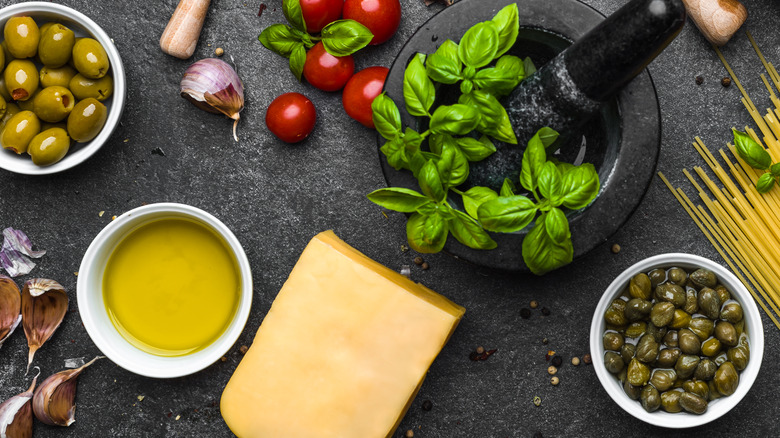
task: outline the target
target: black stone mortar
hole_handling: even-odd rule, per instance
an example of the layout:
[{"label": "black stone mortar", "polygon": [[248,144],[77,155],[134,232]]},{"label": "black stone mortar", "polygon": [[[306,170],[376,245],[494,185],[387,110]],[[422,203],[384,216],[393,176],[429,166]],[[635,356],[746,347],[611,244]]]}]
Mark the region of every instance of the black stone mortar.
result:
[{"label": "black stone mortar", "polygon": [[[602,44],[595,38],[584,50],[568,51],[588,62],[601,63],[634,79],[624,85],[617,77],[604,76],[614,81],[611,90],[581,88],[600,101],[600,105],[590,108],[585,104],[585,112],[595,109],[595,114],[583,114],[580,126],[550,126],[563,134],[555,146],[560,148],[553,156],[559,160],[577,164],[588,162],[594,164],[599,174],[602,189],[595,201],[583,211],[568,212],[575,258],[583,255],[605,241],[625,223],[640,203],[652,179],[659,154],[661,133],[660,114],[655,88],[649,73],[644,67],[677,34],[678,28],[660,48],[640,63],[628,64],[603,51],[617,47],[624,52],[632,50],[623,45],[611,43]],[[518,3],[520,30],[516,43],[508,53],[523,58],[529,56],[539,69],[602,22],[606,18],[594,9],[575,0],[526,0]],[[426,127],[406,112],[403,100],[403,77],[405,68],[415,53],[432,54],[447,38],[457,42],[473,24],[490,19],[512,0],[462,0],[433,17],[412,36],[396,58],[387,77],[385,89],[398,106],[404,125],[422,131]],[[517,182],[523,150],[533,132],[540,127],[523,121],[524,111],[513,107],[521,91],[517,90],[504,102],[518,138],[518,146],[496,142],[497,153],[480,163],[471,163],[471,175],[462,187],[485,185],[498,190],[505,176]],[[522,241],[532,225],[517,233],[490,233],[499,246],[492,250],[474,250],[449,237],[443,252],[478,265],[509,271],[529,271],[522,258]],[[417,181],[409,171],[395,171],[380,151],[379,157],[388,186],[420,190]],[[437,88],[437,105],[457,98],[457,89],[450,86]],[[608,38],[625,38],[633,32],[644,32],[640,23],[627,23],[627,28],[611,33]],[[460,196],[450,196],[452,206],[462,207]],[[592,73],[583,81],[600,80],[597,73]],[[567,63],[583,72],[576,59]],[[657,42],[648,42],[640,51]],[[379,147],[385,140],[378,135]]]}]

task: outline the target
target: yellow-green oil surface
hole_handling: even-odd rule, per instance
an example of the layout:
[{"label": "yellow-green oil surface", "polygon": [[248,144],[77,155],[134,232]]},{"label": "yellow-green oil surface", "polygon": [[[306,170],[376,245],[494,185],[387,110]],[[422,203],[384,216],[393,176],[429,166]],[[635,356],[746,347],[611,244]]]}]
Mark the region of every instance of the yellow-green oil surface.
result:
[{"label": "yellow-green oil surface", "polygon": [[103,295],[110,319],[125,339],[141,350],[160,356],[180,356],[195,352],[208,346],[221,336],[233,319],[238,307],[241,283],[237,261],[226,243],[210,229],[196,222],[185,219],[172,218],[159,220],[142,225],[125,236],[109,257],[103,277]]}]

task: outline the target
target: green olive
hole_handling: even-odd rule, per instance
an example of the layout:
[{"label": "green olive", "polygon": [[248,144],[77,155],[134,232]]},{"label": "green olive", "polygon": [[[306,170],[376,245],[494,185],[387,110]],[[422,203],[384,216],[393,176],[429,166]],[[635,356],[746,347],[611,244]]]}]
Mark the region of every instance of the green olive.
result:
[{"label": "green olive", "polygon": [[69,135],[76,141],[81,143],[89,141],[96,137],[104,125],[107,117],[107,113],[105,105],[92,98],[88,98],[77,103],[68,117],[67,125]]},{"label": "green olive", "polygon": [[680,398],[683,391],[675,390],[669,390],[661,393],[661,408],[665,411],[671,413],[677,413],[682,411],[682,407],[680,405]]},{"label": "green olive", "polygon": [[701,342],[696,334],[694,334],[690,329],[684,328],[679,330],[679,347],[683,354],[693,354],[697,355],[701,353]]},{"label": "green olive", "polygon": [[655,290],[655,297],[660,301],[671,302],[677,308],[682,307],[686,302],[686,294],[684,289],[678,285],[670,283],[665,283],[658,286]]},{"label": "green olive", "polygon": [[611,373],[616,374],[623,370],[625,364],[622,359],[620,355],[612,351],[608,351],[605,353],[604,360],[605,368]]},{"label": "green olive", "polygon": [[656,304],[651,308],[650,319],[652,324],[658,327],[664,327],[671,323],[673,319],[675,309],[673,304],[669,302],[661,302]]},{"label": "green olive", "polygon": [[678,331],[674,330],[669,330],[663,339],[663,343],[666,347],[671,348],[675,348],[679,346],[679,335]]},{"label": "green olive", "polygon": [[715,288],[715,290],[719,296],[720,298],[720,302],[723,303],[731,299],[731,295],[729,291],[724,285],[720,284],[718,284]]},{"label": "green olive", "polygon": [[20,101],[24,101],[30,98],[35,91],[37,91],[39,84],[39,75],[35,65],[32,61],[16,59],[9,63],[5,70],[4,77],[7,89],[13,100]]},{"label": "green olive", "polygon": [[0,98],[0,118],[4,117],[5,114],[7,109],[7,104],[5,100],[1,97]]},{"label": "green olive", "polygon": [[[40,86],[46,88],[46,87],[55,86],[69,87],[71,80],[77,73],[75,69],[67,65],[57,68],[44,67],[39,71]],[[70,92],[73,92],[72,88]]]},{"label": "green olive", "polygon": [[713,378],[718,367],[714,362],[709,359],[702,359],[699,363],[694,373],[694,378],[698,380],[707,381],[711,380]]},{"label": "green olive", "polygon": [[36,54],[40,37],[40,32],[38,27],[34,20],[30,17],[25,16],[23,17],[12,17],[6,22],[4,30],[4,37],[9,51],[14,58],[21,59],[34,57]]},{"label": "green olive", "polygon": [[706,412],[708,406],[707,399],[700,396],[696,394],[685,391],[680,397],[680,406],[686,411],[691,413],[700,415]]},{"label": "green olive", "polygon": [[675,370],[681,379],[686,379],[690,378],[693,374],[700,361],[700,357],[693,355],[688,355],[682,354],[675,365]]},{"label": "green olive", "polygon": [[61,24],[57,23],[47,27],[46,31],[41,34],[40,40],[38,46],[38,55],[42,64],[45,66],[55,68],[61,67],[67,63],[71,56],[73,47],[75,42],[75,36],[73,31]]},{"label": "green olive", "polygon": [[685,304],[682,308],[685,312],[692,315],[698,312],[699,308],[698,303],[698,298],[697,291],[691,287],[687,287],[685,292],[686,296]]},{"label": "green olive", "polygon": [[4,74],[0,74],[0,97],[1,97],[7,102],[11,101],[13,100],[6,86],[5,80],[5,76]]},{"label": "green olive", "polygon": [[651,282],[651,288],[654,289],[660,284],[666,281],[666,271],[662,269],[658,268],[651,271],[648,275]]},{"label": "green olive", "polygon": [[675,329],[679,329],[684,328],[688,326],[691,320],[691,316],[682,309],[675,309],[673,316],[672,322],[669,324],[669,328]]},{"label": "green olive", "polygon": [[662,368],[673,368],[681,355],[681,351],[677,348],[668,348],[660,351],[658,357],[656,361],[656,366]]},{"label": "green olive", "polygon": [[645,319],[649,314],[652,308],[652,303],[646,300],[638,298],[631,298],[626,304],[624,313],[627,320],[632,322],[635,321],[639,321]]},{"label": "green olive", "polygon": [[700,288],[704,287],[711,288],[715,288],[717,284],[717,278],[715,274],[711,271],[701,268],[690,274],[690,278],[693,283]]},{"label": "green olive", "polygon": [[34,111],[34,102],[35,98],[40,92],[40,88],[39,88],[28,99],[24,101],[16,101],[21,110],[26,111]]},{"label": "green olive", "polygon": [[65,119],[73,109],[75,105],[75,98],[67,88],[59,86],[46,87],[37,94],[34,99],[34,111],[41,120],[52,123],[55,123]]},{"label": "green olive", "polygon": [[698,317],[693,319],[688,323],[688,328],[692,331],[698,336],[701,341],[707,340],[712,334],[714,330],[714,323],[712,320],[705,318]]},{"label": "green olive", "polygon": [[739,382],[739,376],[733,364],[727,361],[720,366],[715,374],[714,381],[717,389],[719,393],[725,396],[732,395],[737,389]]},{"label": "green olive", "polygon": [[8,120],[16,114],[17,114],[22,110],[14,102],[10,102],[6,104],[6,110],[3,116],[0,120],[0,134],[5,126]]},{"label": "green olive", "polygon": [[46,166],[51,165],[61,160],[68,152],[70,145],[70,139],[66,131],[60,128],[54,128],[43,131],[34,137],[29,144],[28,151],[34,164],[41,166]]},{"label": "green olive", "polygon": [[603,343],[605,350],[619,351],[624,343],[624,337],[620,333],[612,332],[606,332],[603,337]]},{"label": "green olive", "polygon": [[651,287],[651,283],[649,278],[647,274],[641,273],[631,278],[629,287],[630,295],[635,298],[639,298],[645,300],[650,299],[652,291]]},{"label": "green olive", "polygon": [[739,371],[743,370],[747,367],[749,360],[749,349],[741,346],[730,348],[727,352],[727,356],[729,360],[734,366]]},{"label": "green olive", "polygon": [[3,68],[9,64],[14,58],[12,54],[8,51],[7,44],[5,41],[1,41],[3,42],[0,42],[0,46],[2,49],[4,61]]},{"label": "green olive", "polygon": [[653,412],[659,409],[661,404],[661,400],[659,392],[656,388],[651,385],[647,385],[642,388],[640,397],[641,403],[644,409],[648,412]]},{"label": "green olive", "polygon": [[109,69],[109,61],[105,50],[99,42],[91,38],[83,38],[77,40],[72,50],[72,55],[75,67],[81,74],[88,78],[97,79],[101,78],[106,75]]},{"label": "green olive", "polygon": [[41,35],[43,35],[49,28],[58,23],[52,22],[47,22],[39,26],[39,30]]},{"label": "green olive", "polygon": [[637,338],[645,333],[647,327],[647,323],[643,321],[632,322],[625,330],[626,337],[631,338]]},{"label": "green olive", "polygon": [[638,341],[635,357],[640,361],[646,363],[651,363],[655,361],[659,353],[659,344],[652,335],[646,334]]},{"label": "green olive", "polygon": [[40,131],[40,122],[36,115],[30,111],[22,111],[10,118],[6,124],[0,137],[0,142],[3,148],[11,150],[19,154],[27,152],[28,146],[33,137],[37,135]]},{"label": "green olive", "polygon": [[633,385],[642,387],[648,383],[650,376],[650,368],[645,364],[634,358],[629,362],[627,370],[627,381]]},{"label": "green olive", "polygon": [[720,313],[720,318],[725,320],[733,324],[740,322],[743,318],[743,311],[742,307],[739,303],[735,302],[731,302],[724,305]]},{"label": "green olive", "polygon": [[670,282],[676,285],[681,286],[685,285],[688,279],[688,275],[685,270],[676,267],[668,270],[667,272],[667,276]]},{"label": "green olive", "polygon": [[69,87],[77,99],[81,100],[92,97],[100,101],[103,101],[109,97],[110,97],[113,91],[113,80],[111,76],[107,75],[99,79],[93,79],[87,78],[81,74],[78,74],[72,78],[69,84]]},{"label": "green olive", "polygon": [[658,369],[654,370],[650,379],[650,383],[662,392],[672,388],[677,378],[676,372],[672,369]]},{"label": "green olive", "polygon": [[708,287],[705,287],[700,290],[698,297],[700,312],[711,319],[717,319],[719,316],[721,305],[720,298],[716,291]]},{"label": "green olive", "polygon": [[726,321],[719,321],[715,326],[714,336],[725,346],[732,347],[738,345],[738,338],[736,330],[732,324]]},{"label": "green olive", "polygon": [[709,390],[708,385],[705,381],[693,380],[684,381],[683,388],[686,392],[689,392],[695,394],[701,397],[705,400],[709,397]]},{"label": "green olive", "polygon": [[624,362],[627,363],[635,356],[636,350],[636,345],[627,343],[620,348],[620,355]]},{"label": "green olive", "polygon": [[624,327],[628,322],[625,316],[626,301],[624,301],[621,299],[614,299],[605,312],[605,320],[607,324],[617,327]]},{"label": "green olive", "polygon": [[703,342],[701,346],[701,350],[702,354],[709,357],[713,357],[718,355],[721,351],[722,346],[720,341],[716,338],[712,337]]}]

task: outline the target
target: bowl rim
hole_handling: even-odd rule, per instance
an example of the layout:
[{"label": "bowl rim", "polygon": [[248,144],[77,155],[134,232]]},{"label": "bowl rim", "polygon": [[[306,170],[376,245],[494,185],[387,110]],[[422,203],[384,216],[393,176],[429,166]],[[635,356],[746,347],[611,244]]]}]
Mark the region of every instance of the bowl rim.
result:
[{"label": "bowl rim", "polygon": [[[103,228],[93,240],[82,258],[77,283],[77,299],[80,316],[88,335],[105,356],[124,369],[143,376],[157,378],[170,378],[186,376],[202,370],[219,360],[235,343],[245,327],[250,313],[253,295],[252,273],[246,253],[238,240],[229,228],[213,215],[190,205],[174,203],[156,203],[135,208],[122,214]],[[173,357],[163,357],[144,352],[126,341],[110,322],[107,326],[99,321],[89,304],[99,292],[102,310],[102,286],[94,284],[91,279],[99,269],[101,278],[106,259],[97,257],[99,252],[108,249],[109,255],[125,235],[139,226],[166,217],[182,217],[193,219],[210,228],[226,242],[237,261],[241,279],[239,304],[232,321],[222,335],[209,346],[194,353]],[[114,343],[105,335],[107,331],[115,335],[111,339],[121,339],[120,346]],[[129,355],[122,352],[133,351]]]},{"label": "bowl rim", "polygon": [[[761,315],[752,296],[740,280],[727,268],[709,259],[696,255],[684,253],[668,253],[649,257],[634,264],[622,272],[606,289],[595,309],[590,331],[590,349],[596,374],[603,388],[616,404],[632,416],[654,426],[676,429],[696,427],[713,421],[725,414],[740,402],[749,391],[755,381],[761,366],[764,350],[764,335]],[[750,360],[747,367],[740,373],[739,384],[736,392],[730,396],[719,399],[708,407],[707,411],[701,415],[685,413],[668,413],[659,409],[652,413],[646,412],[638,401],[632,400],[623,391],[616,378],[607,371],[602,359],[604,351],[601,339],[605,326],[603,314],[611,301],[618,297],[633,275],[656,268],[673,266],[706,268],[713,271],[732,294],[732,298],[737,298],[743,308],[750,340]]]},{"label": "bowl rim", "polygon": [[62,172],[72,168],[82,163],[94,155],[109,139],[119,125],[126,101],[126,76],[120,53],[110,36],[96,23],[84,14],[70,7],[55,3],[36,1],[14,4],[0,9],[0,26],[11,16],[23,14],[47,13],[61,16],[77,23],[101,43],[109,57],[114,85],[114,90],[110,101],[111,107],[104,125],[99,134],[89,142],[81,145],[77,151],[71,152],[60,161],[49,166],[39,167],[29,162],[29,166],[19,167],[15,158],[0,160],[0,168],[14,173],[26,175],[47,175]]}]

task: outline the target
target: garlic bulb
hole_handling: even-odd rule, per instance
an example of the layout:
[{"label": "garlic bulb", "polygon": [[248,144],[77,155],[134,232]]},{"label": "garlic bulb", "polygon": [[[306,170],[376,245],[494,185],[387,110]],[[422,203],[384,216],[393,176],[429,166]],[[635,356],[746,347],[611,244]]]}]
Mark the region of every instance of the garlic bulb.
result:
[{"label": "garlic bulb", "polygon": [[75,421],[75,399],[78,377],[84,369],[104,356],[98,356],[89,362],[76,369],[65,370],[52,375],[45,379],[34,393],[32,403],[32,408],[36,418],[47,425],[68,426]]},{"label": "garlic bulb", "polygon": [[33,397],[33,389],[35,388],[38,375],[36,375],[27,391],[12,397],[0,404],[0,438],[31,438],[33,429],[32,411],[30,402]]},{"label": "garlic bulb", "polygon": [[180,86],[180,95],[201,109],[213,113],[221,113],[234,120],[233,129],[233,134],[235,141],[239,141],[235,130],[240,117],[239,113],[244,107],[244,89],[243,84],[237,73],[228,63],[216,58],[206,58],[192,64],[184,73]]},{"label": "garlic bulb", "polygon": [[21,316],[20,312],[21,306],[21,297],[19,289],[15,282],[10,278],[0,275],[0,346],[2,346],[3,342],[12,334],[21,321]]},{"label": "garlic bulb", "polygon": [[28,341],[29,352],[28,357],[28,372],[35,353],[52,335],[60,325],[67,311],[69,298],[63,287],[57,281],[46,279],[31,279],[26,282],[22,291],[21,306],[23,328]]}]

